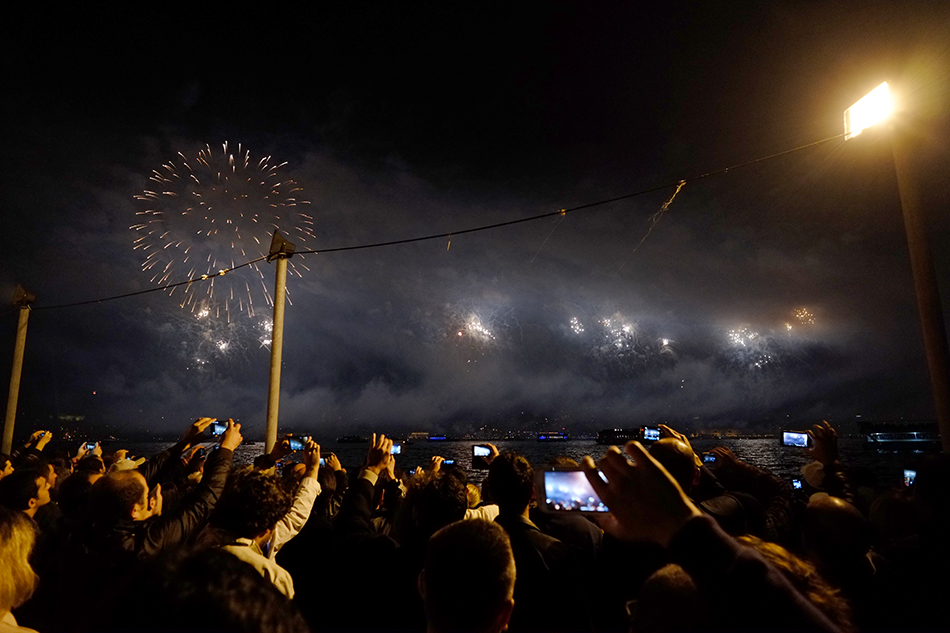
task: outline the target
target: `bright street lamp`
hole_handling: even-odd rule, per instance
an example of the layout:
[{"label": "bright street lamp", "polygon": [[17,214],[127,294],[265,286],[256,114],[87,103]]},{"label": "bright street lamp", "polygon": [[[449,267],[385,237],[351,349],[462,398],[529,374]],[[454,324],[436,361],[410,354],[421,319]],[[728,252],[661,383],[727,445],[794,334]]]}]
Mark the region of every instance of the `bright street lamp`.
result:
[{"label": "bright street lamp", "polygon": [[[944,452],[950,452],[950,356],[933,260],[923,219],[924,215],[921,202],[921,187],[914,182],[914,172],[910,167],[913,152],[908,133],[900,123],[892,120],[889,127],[903,217],[918,306],[918,310],[939,431]],[[891,119],[894,112],[893,101],[886,81],[844,112],[845,140],[852,138],[867,128]]]}]

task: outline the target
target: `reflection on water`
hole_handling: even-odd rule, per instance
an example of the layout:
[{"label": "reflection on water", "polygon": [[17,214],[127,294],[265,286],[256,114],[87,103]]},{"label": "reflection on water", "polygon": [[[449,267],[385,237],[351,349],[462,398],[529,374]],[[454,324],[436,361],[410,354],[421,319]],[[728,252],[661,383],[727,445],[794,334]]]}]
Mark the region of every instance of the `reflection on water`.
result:
[{"label": "reflection on water", "polygon": [[[781,446],[778,439],[741,439],[729,438],[718,440],[692,440],[693,448],[698,452],[708,451],[718,446],[728,447],[742,460],[770,471],[785,478],[797,477],[801,467],[811,461],[803,449]],[[844,463],[849,466],[865,466],[873,472],[880,486],[893,486],[902,482],[903,469],[916,463],[921,455],[910,452],[882,452],[865,450],[863,438],[840,438],[839,451]],[[403,445],[402,454],[397,457],[397,467],[407,470],[419,466],[427,467],[431,456],[439,455],[447,459],[455,459],[459,467],[465,468],[471,481],[479,483],[486,477],[487,471],[471,469],[472,446],[481,442],[469,441],[435,442],[419,441]],[[579,461],[586,454],[598,459],[606,448],[589,439],[562,442],[508,441],[494,442],[500,451],[515,451],[525,455],[535,467],[540,467],[555,456],[565,455]],[[357,469],[362,466],[369,444],[339,444],[332,438],[322,445],[322,452],[335,452],[347,469]],[[129,448],[133,454],[152,455],[168,447],[171,443],[117,443],[105,449]],[[250,464],[256,456],[263,452],[264,443],[239,446],[235,456],[236,463]],[[289,455],[287,459],[302,460],[300,453]]]}]

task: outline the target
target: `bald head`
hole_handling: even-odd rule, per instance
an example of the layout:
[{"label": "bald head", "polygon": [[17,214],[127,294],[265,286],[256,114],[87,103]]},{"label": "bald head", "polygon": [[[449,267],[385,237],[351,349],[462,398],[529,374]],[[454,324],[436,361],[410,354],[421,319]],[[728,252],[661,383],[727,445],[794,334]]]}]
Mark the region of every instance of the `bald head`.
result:
[{"label": "bald head", "polygon": [[810,501],[805,512],[803,531],[805,546],[811,557],[817,557],[820,561],[827,562],[844,559],[861,558],[866,554],[871,545],[871,527],[869,522],[857,508],[843,499],[825,494],[815,494]]}]

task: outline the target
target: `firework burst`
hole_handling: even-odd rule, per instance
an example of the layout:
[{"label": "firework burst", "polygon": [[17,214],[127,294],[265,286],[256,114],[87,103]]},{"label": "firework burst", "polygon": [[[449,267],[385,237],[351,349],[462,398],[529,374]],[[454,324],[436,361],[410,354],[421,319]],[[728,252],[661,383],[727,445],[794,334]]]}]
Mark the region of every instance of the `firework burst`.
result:
[{"label": "firework burst", "polygon": [[[149,186],[134,199],[139,203],[136,223],[129,228],[135,232],[134,248],[144,255],[143,270],[152,274],[151,281],[161,285],[174,280],[172,275],[190,278],[218,273],[267,254],[272,230],[279,229],[297,244],[314,239],[313,218],[306,211],[310,202],[302,198],[302,189],[295,181],[281,176],[280,170],[286,163],[272,164],[271,157],[255,158],[239,144],[234,152],[225,141],[219,153],[208,145],[189,158],[182,153],[151,172]],[[202,283],[171,289],[170,294],[180,293],[180,305],[195,314],[206,311],[211,315],[230,321],[232,314],[242,312],[254,317],[255,306],[262,302],[272,306],[273,300],[258,263]],[[299,275],[306,266],[297,259],[290,262],[291,271]]]}]

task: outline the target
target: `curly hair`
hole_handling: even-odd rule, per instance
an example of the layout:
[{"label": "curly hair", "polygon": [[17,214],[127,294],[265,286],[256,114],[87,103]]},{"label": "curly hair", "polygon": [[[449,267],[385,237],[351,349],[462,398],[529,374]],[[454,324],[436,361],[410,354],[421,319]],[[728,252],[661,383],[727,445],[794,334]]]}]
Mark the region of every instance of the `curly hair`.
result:
[{"label": "curly hair", "polygon": [[232,473],[216,509],[213,524],[240,538],[253,538],[274,527],[277,523],[290,509],[292,498],[278,475],[246,467]]},{"label": "curly hair", "polygon": [[427,473],[421,477],[414,477],[410,484],[406,498],[406,502],[411,509],[418,533],[426,538],[441,528],[463,518],[468,507],[466,486],[461,480],[447,471],[438,471],[434,473]]},{"label": "curly hair", "polygon": [[847,632],[854,630],[851,620],[851,610],[850,606],[839,590],[831,585],[817,570],[811,563],[798,557],[781,546],[750,535],[745,535],[736,539],[742,544],[754,550],[781,573],[799,592],[841,630]]}]

